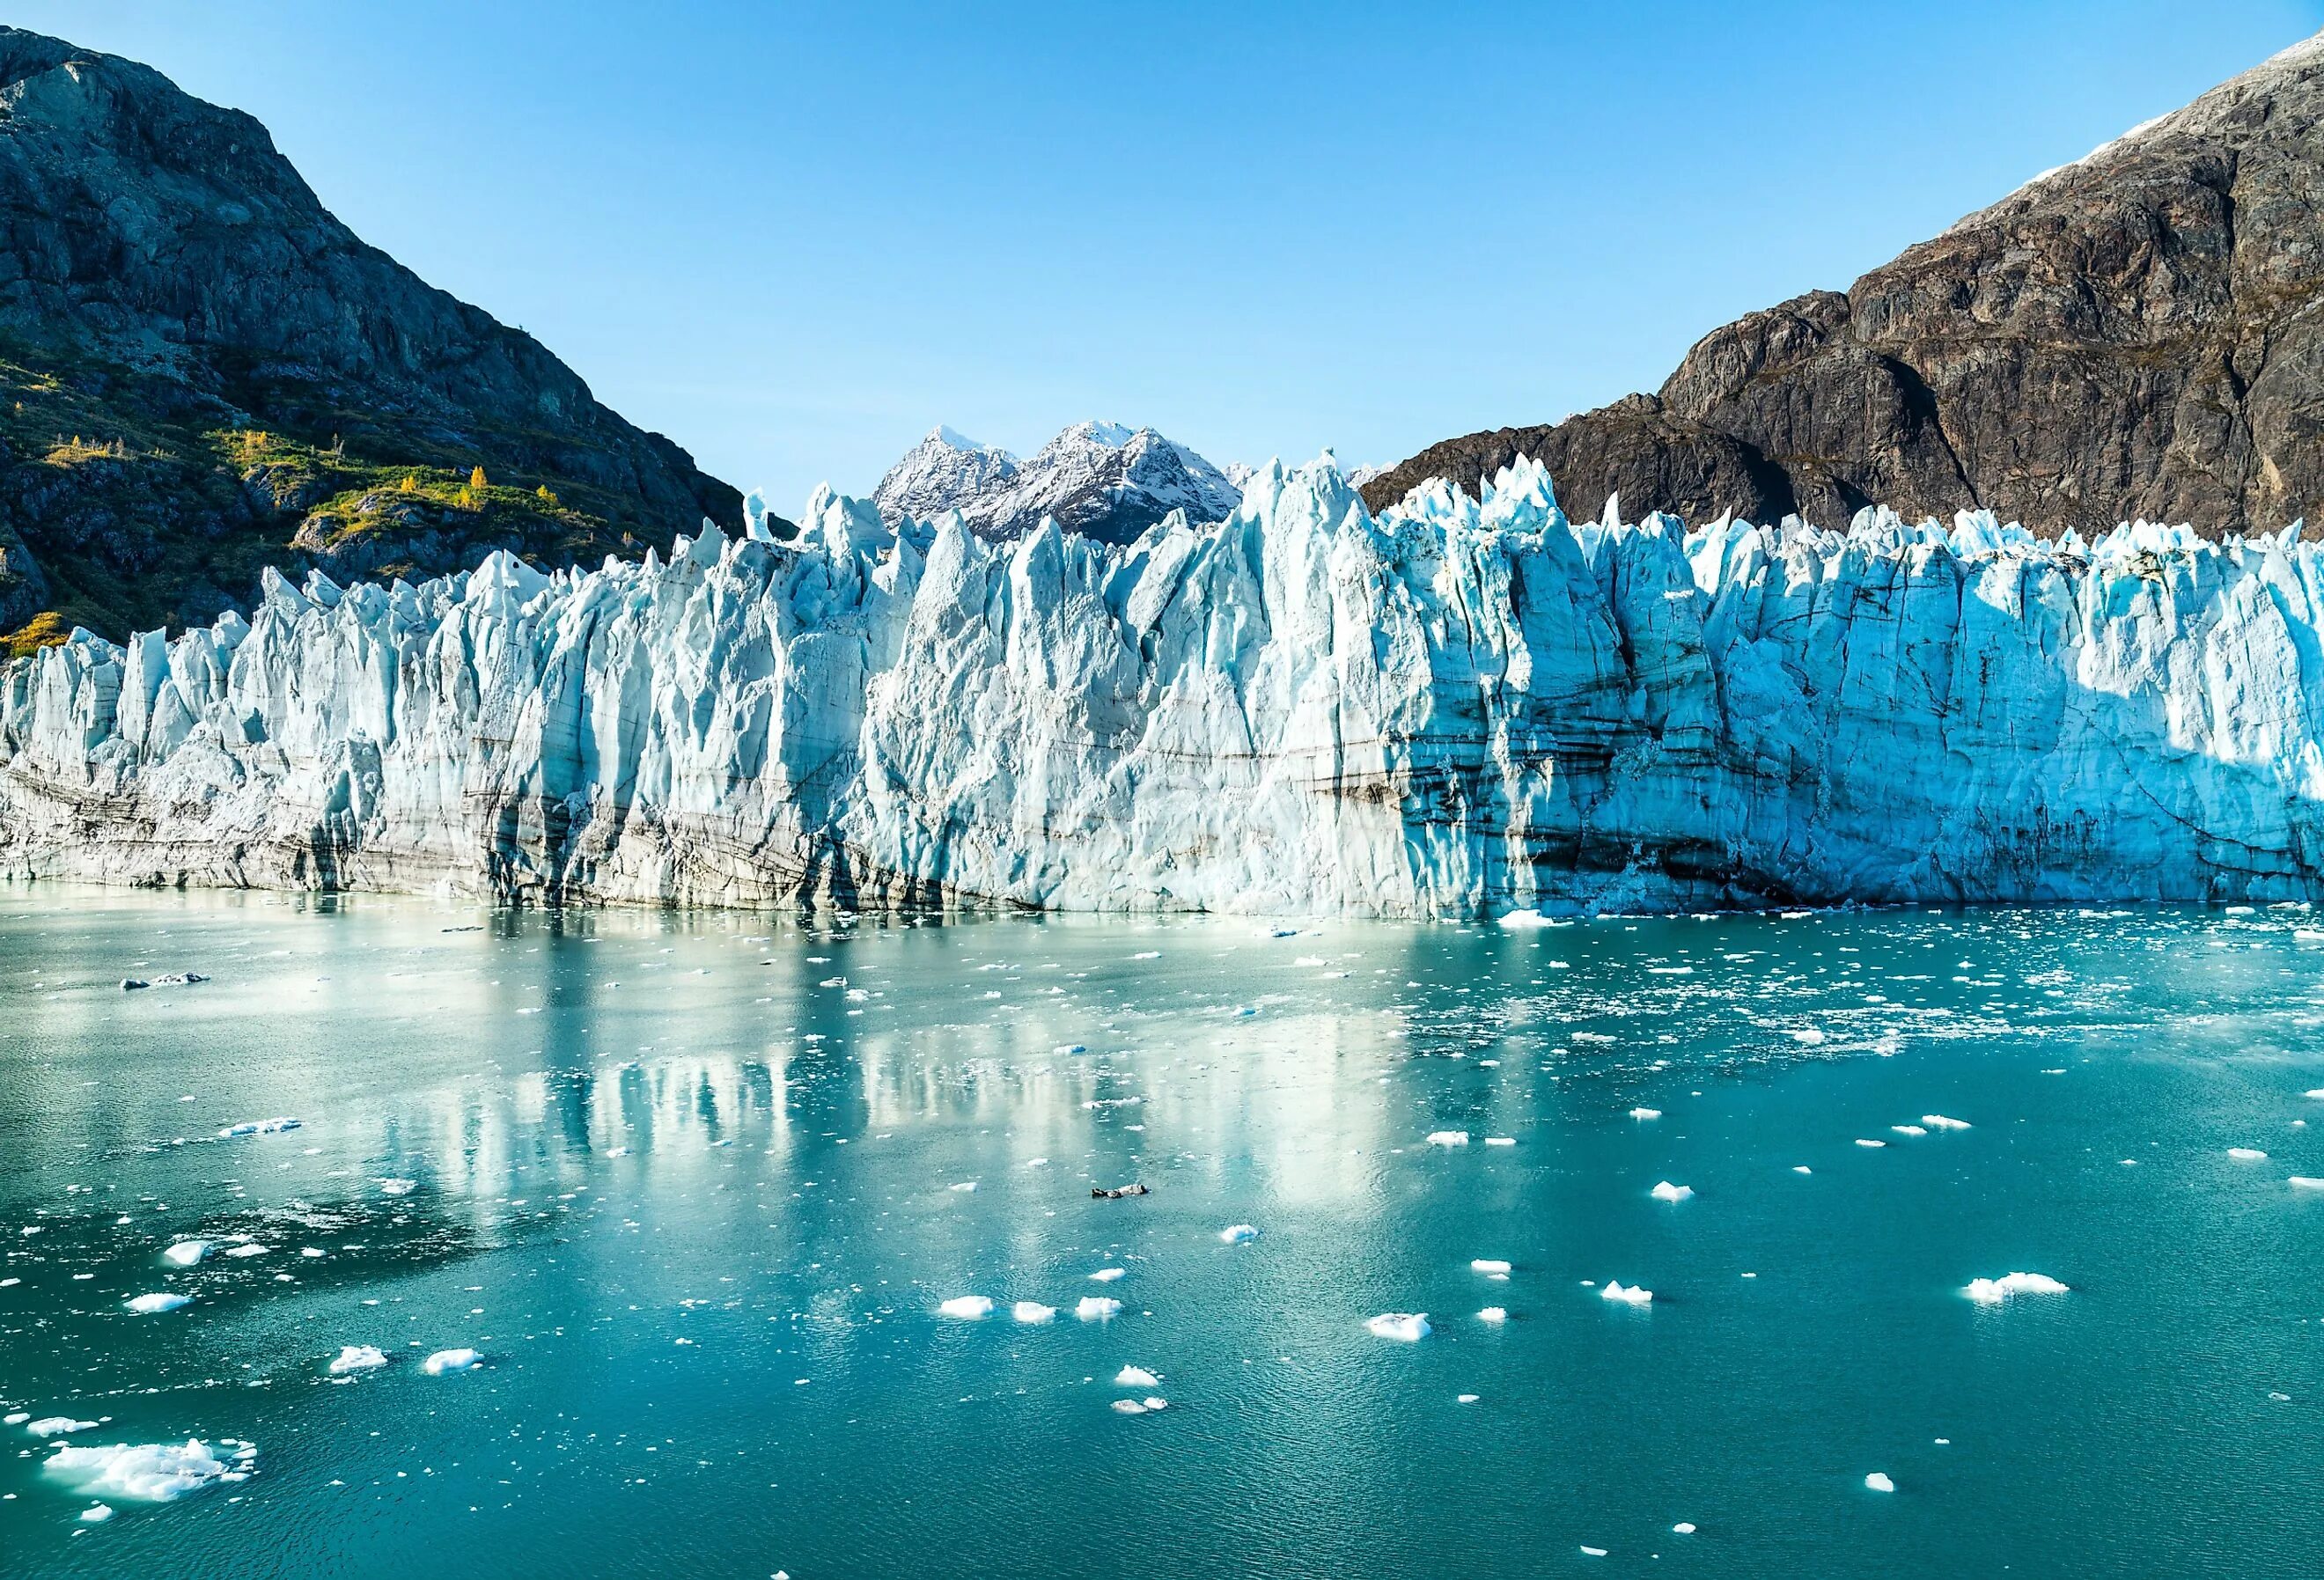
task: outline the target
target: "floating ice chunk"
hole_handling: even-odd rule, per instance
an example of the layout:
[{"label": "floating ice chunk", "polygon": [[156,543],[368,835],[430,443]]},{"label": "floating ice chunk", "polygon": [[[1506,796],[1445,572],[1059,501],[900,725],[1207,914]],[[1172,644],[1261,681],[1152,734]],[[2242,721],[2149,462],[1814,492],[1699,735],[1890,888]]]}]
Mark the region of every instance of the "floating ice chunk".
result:
[{"label": "floating ice chunk", "polygon": [[271,1248],[256,1242],[246,1242],[228,1248],[224,1254],[231,1258],[247,1258],[268,1253]]},{"label": "floating ice chunk", "polygon": [[1940,1114],[1931,1113],[1921,1116],[1921,1123],[1932,1130],[1948,1131],[1958,1131],[1971,1128],[1970,1124],[1967,1122]]},{"label": "floating ice chunk", "polygon": [[29,1435],[38,1437],[63,1436],[95,1429],[100,1423],[93,1421],[81,1421],[64,1416],[54,1416],[32,1420],[26,1424],[24,1429]]},{"label": "floating ice chunk", "polygon": [[19,1410],[9,1412],[4,1417],[0,1417],[0,1424],[14,1425],[22,1425],[32,1418],[29,1411]]},{"label": "floating ice chunk", "polygon": [[465,1372],[476,1367],[482,1357],[475,1348],[456,1347],[434,1352],[422,1361],[420,1370],[428,1375],[438,1376]]},{"label": "floating ice chunk", "polygon": [[382,1367],[387,1364],[387,1357],[380,1348],[368,1345],[346,1345],[328,1364],[329,1373],[337,1375]]},{"label": "floating ice chunk", "polygon": [[412,1193],[417,1187],[417,1182],[411,1178],[381,1178],[377,1183],[381,1194],[390,1197],[400,1197]]},{"label": "floating ice chunk", "polygon": [[1019,1324],[1031,1325],[1046,1324],[1054,1320],[1056,1307],[1029,1300],[1015,1302],[1011,1309],[1012,1317]]},{"label": "floating ice chunk", "polygon": [[1462,1393],[1456,1396],[1456,1402],[1466,1404],[1477,1402],[1480,1396],[1474,1393]]},{"label": "floating ice chunk", "polygon": [[1511,1270],[1511,1264],[1508,1260],[1495,1259],[1473,1259],[1470,1264],[1473,1272],[1493,1275],[1507,1275]]},{"label": "floating ice chunk", "polygon": [[1692,1197],[1695,1193],[1692,1187],[1674,1184],[1666,1180],[1657,1183],[1649,1193],[1655,1199],[1674,1204],[1683,1202]]},{"label": "floating ice chunk", "polygon": [[2324,1100],[2324,1087],[2307,1089],[2302,1095],[2305,1098]]},{"label": "floating ice chunk", "polygon": [[1368,1319],[1365,1325],[1370,1333],[1379,1337],[1405,1342],[1418,1342],[1433,1330],[1425,1314],[1384,1313]]},{"label": "floating ice chunk", "polygon": [[97,1502],[81,1511],[78,1516],[80,1521],[92,1524],[104,1522],[114,1517],[115,1511],[112,1507],[102,1502]]},{"label": "floating ice chunk", "polygon": [[1691,1535],[1696,1533],[1697,1526],[1692,1521],[1682,1521],[1674,1524],[1672,1528],[1674,1534]]},{"label": "floating ice chunk", "polygon": [[1099,1270],[1088,1275],[1090,1280],[1103,1283],[1116,1281],[1126,1276],[1126,1269],[1117,1266],[1111,1266]]},{"label": "floating ice chunk", "polygon": [[2324,1190],[2324,1178],[2298,1176],[2291,1176],[2287,1181],[2294,1188]]},{"label": "floating ice chunk", "polygon": [[232,1125],[217,1132],[219,1139],[232,1139],[254,1135],[277,1133],[300,1128],[302,1122],[296,1118],[284,1116],[265,1120],[242,1123]]},{"label": "floating ice chunk", "polygon": [[1652,1291],[1639,1286],[1623,1286],[1617,1280],[1609,1280],[1600,1290],[1601,1298],[1638,1306],[1649,1305],[1654,1298]]},{"label": "floating ice chunk", "polygon": [[959,1193],[969,1193],[973,1192],[979,1187],[976,1181],[964,1181],[953,1184],[947,1187],[950,1191]]},{"label": "floating ice chunk", "polygon": [[1804,1046],[1818,1046],[1828,1040],[1828,1034],[1820,1028],[1794,1029],[1789,1034],[1795,1041]]},{"label": "floating ice chunk", "polygon": [[1498,919],[1498,925],[1505,930],[1533,930],[1549,928],[1557,925],[1536,908],[1508,911]]},{"label": "floating ice chunk", "polygon": [[2227,1150],[2227,1155],[2232,1159],[2244,1161],[2265,1160],[2267,1154],[2263,1150],[2247,1147],[2232,1147]]},{"label": "floating ice chunk", "polygon": [[1582,1555],[1596,1557],[1601,1557],[1608,1556],[1609,1548],[1582,1544],[1579,1549]]},{"label": "floating ice chunk", "polygon": [[1140,1400],[1130,1399],[1120,1399],[1112,1401],[1111,1409],[1118,1413],[1131,1416],[1139,1416],[1149,1412],[1148,1407]]},{"label": "floating ice chunk", "polygon": [[1252,1225],[1244,1224],[1231,1225],[1221,1231],[1219,1237],[1222,1242],[1232,1244],[1248,1243],[1259,1237],[1259,1231]]},{"label": "floating ice chunk", "polygon": [[143,1315],[156,1314],[180,1308],[191,1303],[191,1297],[173,1292],[156,1292],[137,1296],[125,1302],[126,1308],[133,1313]]},{"label": "floating ice chunk", "polygon": [[1053,1056],[1070,1056],[1082,1054],[1087,1051],[1086,1046],[1080,1043],[1058,1044],[1052,1049]]},{"label": "floating ice chunk", "polygon": [[1477,1319],[1489,1325],[1500,1325],[1506,1323],[1508,1317],[1506,1308],[1497,1306],[1483,1307],[1477,1314]]},{"label": "floating ice chunk", "polygon": [[1489,1147],[1513,1147],[1516,1143],[1516,1138],[1508,1136],[1489,1136],[1484,1139],[1484,1144]]},{"label": "floating ice chunk", "polygon": [[1075,1307],[1075,1316],[1082,1321],[1102,1321],[1119,1314],[1122,1307],[1121,1301],[1111,1298],[1091,1296],[1081,1298]]},{"label": "floating ice chunk", "polygon": [[969,1295],[945,1299],[938,1307],[939,1314],[945,1317],[965,1320],[981,1319],[990,1315],[995,1305],[991,1298],[976,1295]]},{"label": "floating ice chunk", "polygon": [[180,1267],[189,1267],[200,1261],[212,1248],[209,1241],[190,1238],[172,1243],[161,1253],[164,1261]]},{"label": "floating ice chunk", "polygon": [[2045,1275],[2014,1270],[1997,1279],[1980,1278],[1972,1280],[1963,1292],[1972,1300],[1986,1304],[1997,1304],[2019,1294],[2059,1294],[2069,1292],[2069,1286]]},{"label": "floating ice chunk", "polygon": [[86,1492],[146,1501],[165,1501],[186,1496],[226,1479],[243,1480],[254,1453],[235,1455],[231,1465],[197,1438],[180,1446],[171,1444],[114,1445],[106,1446],[60,1446],[42,1465],[44,1472]]},{"label": "floating ice chunk", "polygon": [[1896,1489],[1893,1481],[1886,1473],[1874,1472],[1866,1475],[1864,1484],[1868,1490],[1885,1493],[1894,1492]]},{"label": "floating ice chunk", "polygon": [[1159,1386],[1159,1377],[1146,1369],[1133,1365],[1125,1365],[1113,1380],[1114,1386],[1123,1388],[1152,1389]]},{"label": "floating ice chunk", "polygon": [[1915,1137],[1927,1135],[1928,1132],[1924,1127],[1915,1124],[1898,1124],[1891,1126],[1892,1132]]},{"label": "floating ice chunk", "polygon": [[1662,1110],[1645,1106],[1634,1106],[1629,1112],[1628,1116],[1636,1120],[1653,1120],[1662,1117]]},{"label": "floating ice chunk", "polygon": [[1470,1141],[1469,1132],[1462,1131],[1447,1131],[1431,1132],[1425,1139],[1428,1145],[1441,1147],[1466,1147]]},{"label": "floating ice chunk", "polygon": [[1877,1139],[1858,1138],[1854,1143],[1859,1147],[1870,1149],[1877,1149],[1885,1148],[1887,1143]]},{"label": "floating ice chunk", "polygon": [[1812,1175],[1812,1169],[1810,1166],[1803,1165],[1793,1166],[1793,1172],[1802,1175]]}]

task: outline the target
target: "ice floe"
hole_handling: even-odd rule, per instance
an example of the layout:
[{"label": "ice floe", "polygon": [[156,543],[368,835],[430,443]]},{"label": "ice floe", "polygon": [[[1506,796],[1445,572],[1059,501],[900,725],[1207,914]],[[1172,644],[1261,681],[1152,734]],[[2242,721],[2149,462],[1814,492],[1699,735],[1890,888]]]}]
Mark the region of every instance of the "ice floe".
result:
[{"label": "ice floe", "polygon": [[1105,1320],[1119,1314],[1123,1307],[1120,1300],[1105,1297],[1090,1296],[1082,1298],[1075,1306],[1075,1317],[1084,1321]]},{"label": "ice floe", "polygon": [[1117,1281],[1126,1276],[1126,1269],[1119,1266],[1111,1266],[1098,1270],[1087,1276],[1091,1281],[1106,1282]]},{"label": "ice floe", "polygon": [[1020,1300],[1013,1304],[1010,1314],[1016,1322],[1025,1325],[1040,1325],[1054,1321],[1056,1310],[1055,1307],[1030,1300]]},{"label": "ice floe", "polygon": [[1617,1280],[1609,1280],[1600,1290],[1600,1298],[1637,1306],[1649,1305],[1654,1298],[1653,1291],[1639,1286],[1624,1286]]},{"label": "ice floe", "polygon": [[1507,1260],[1480,1258],[1472,1260],[1470,1264],[1471,1270],[1482,1274],[1505,1276],[1511,1271],[1511,1263]]},{"label": "ice floe", "polygon": [[191,1297],[173,1292],[154,1292],[134,1297],[124,1303],[130,1312],[142,1315],[158,1314],[180,1308],[191,1303]]},{"label": "ice floe", "polygon": [[2232,1159],[2244,1161],[2265,1160],[2267,1155],[2265,1151],[2254,1148],[2238,1146],[2227,1149],[2227,1155]]},{"label": "ice floe", "polygon": [[217,1133],[219,1139],[233,1139],[256,1135],[279,1133],[301,1127],[302,1122],[296,1118],[285,1116],[264,1120],[240,1123],[220,1130]]},{"label": "ice floe", "polygon": [[1968,1122],[1941,1114],[1930,1113],[1921,1116],[1921,1123],[1932,1130],[1950,1131],[1966,1130],[1972,1127]]},{"label": "ice floe", "polygon": [[182,1444],[119,1444],[105,1446],[60,1446],[42,1465],[43,1471],[82,1492],[145,1501],[166,1501],[189,1495],[218,1483],[246,1480],[257,1455],[249,1444],[221,1443],[229,1452],[223,1457],[198,1438]]},{"label": "ice floe", "polygon": [[1447,1130],[1430,1132],[1425,1139],[1428,1145],[1438,1147],[1466,1147],[1470,1141],[1470,1134],[1465,1131],[1452,1131]]},{"label": "ice floe", "polygon": [[211,1243],[207,1240],[190,1239],[173,1243],[161,1253],[163,1260],[178,1267],[189,1267],[200,1261],[211,1250]]},{"label": "ice floe", "polygon": [[481,1359],[479,1352],[470,1347],[456,1347],[433,1352],[421,1362],[420,1370],[428,1375],[438,1376],[465,1372],[477,1367]]},{"label": "ice floe", "polygon": [[1886,1493],[1893,1492],[1896,1490],[1893,1480],[1886,1473],[1875,1472],[1868,1474],[1865,1478],[1864,1483],[1868,1490]]},{"label": "ice floe", "polygon": [[1683,1202],[1693,1197],[1695,1193],[1692,1187],[1678,1185],[1666,1180],[1656,1183],[1650,1192],[1651,1197],[1657,1200],[1674,1204]]},{"label": "ice floe", "polygon": [[1366,1320],[1366,1328],[1376,1336],[1405,1342],[1416,1342],[1428,1335],[1433,1330],[1425,1314],[1391,1312],[1375,1316]]},{"label": "ice floe", "polygon": [[978,1294],[951,1298],[943,1301],[938,1307],[939,1314],[945,1317],[966,1320],[981,1319],[989,1316],[994,1308],[993,1299]]},{"label": "ice floe", "polygon": [[1148,1370],[1134,1365],[1125,1365],[1113,1379],[1114,1386],[1123,1388],[1153,1389],[1160,1385],[1160,1379]]},{"label": "ice floe", "polygon": [[2288,1178],[2288,1184],[2295,1188],[2324,1190],[2324,1178],[2294,1175]]},{"label": "ice floe", "polygon": [[1219,1237],[1222,1242],[1232,1244],[1248,1243],[1259,1237],[1259,1230],[1247,1223],[1230,1226],[1221,1231]]},{"label": "ice floe", "polygon": [[1508,1313],[1505,1307],[1495,1306],[1481,1308],[1477,1314],[1477,1319],[1489,1325],[1501,1325],[1508,1321]]},{"label": "ice floe", "polygon": [[345,1345],[327,1367],[331,1374],[339,1375],[382,1367],[387,1364],[387,1357],[380,1348],[369,1345]]},{"label": "ice floe", "polygon": [[1629,1117],[1637,1120],[1653,1120],[1662,1117],[1662,1110],[1645,1106],[1634,1106],[1629,1112]]},{"label": "ice floe", "polygon": [[52,1416],[32,1420],[25,1424],[24,1429],[30,1436],[45,1438],[97,1429],[100,1422],[78,1420],[66,1416]]},{"label": "ice floe", "polygon": [[1997,1279],[1981,1278],[1973,1280],[1963,1291],[1972,1300],[1986,1304],[1998,1304],[2018,1294],[2061,1294],[2069,1291],[2069,1286],[2046,1275],[2013,1270]]}]

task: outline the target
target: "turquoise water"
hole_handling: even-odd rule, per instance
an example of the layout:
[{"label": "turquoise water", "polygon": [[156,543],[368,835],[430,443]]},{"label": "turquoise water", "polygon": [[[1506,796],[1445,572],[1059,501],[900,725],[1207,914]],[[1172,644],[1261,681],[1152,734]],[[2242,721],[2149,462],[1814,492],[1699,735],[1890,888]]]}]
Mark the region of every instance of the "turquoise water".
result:
[{"label": "turquoise water", "polygon": [[[7,1411],[97,1422],[54,1442],[254,1444],[254,1474],[91,1523],[23,1422],[1,1428],[0,1569],[11,1575],[1374,1575],[2317,1574],[2324,1520],[2324,1195],[2287,1182],[2324,1173],[2324,947],[2295,937],[2304,913],[2019,911],[1605,920],[1540,931],[1334,923],[1278,938],[1247,922],[997,921],[814,929],[730,916],[495,914],[414,901],[128,894],[0,887],[0,1398]],[[2017,1270],[2072,1287],[1980,1306],[1963,1286]],[[1381,1312],[1425,1312],[1434,1332],[1408,1344],[1366,1331]],[[367,1344],[390,1363],[334,1381],[326,1363]],[[178,970],[212,981],[124,993],[118,980]],[[124,1302],[154,1291],[192,1295],[183,1309],[136,1317]],[[428,1376],[420,1356],[475,1348],[476,1370]],[[189,1235],[221,1248],[187,1270],[159,1254]],[[281,1114],[300,1128],[229,1140],[219,1130]],[[999,1303],[982,1322],[936,1315],[965,1294]],[[1609,1278],[1655,1291],[1643,1308],[1600,1298]],[[1090,1295],[1123,1301],[1110,1322],[1074,1318]],[[1019,1299],[1058,1307],[1051,1324],[1014,1322]],[[1090,1188],[1134,1180],[1150,1196],[1093,1201]],[[1899,1133],[1933,1113],[1971,1128]]]}]

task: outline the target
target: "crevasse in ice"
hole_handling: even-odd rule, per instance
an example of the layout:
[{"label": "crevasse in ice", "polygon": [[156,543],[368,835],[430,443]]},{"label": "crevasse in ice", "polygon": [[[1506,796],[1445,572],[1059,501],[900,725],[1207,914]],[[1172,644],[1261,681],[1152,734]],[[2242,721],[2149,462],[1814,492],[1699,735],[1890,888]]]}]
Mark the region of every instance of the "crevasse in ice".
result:
[{"label": "crevasse in ice", "polygon": [[2316,885],[2324,717],[2324,560],[2292,528],[2217,545],[2152,522],[2049,542],[1980,512],[1915,525],[1868,508],[1845,531],[1728,521],[1569,522],[1539,466],[1521,461],[1473,499],[1438,482],[1374,518],[1332,465],[1260,469],[1227,520],[1198,527],[1176,515],[1120,549],[1045,527],[1007,545],[980,541],[955,518],[889,527],[868,504],[818,491],[797,540],[777,542],[755,513],[739,538],[711,529],[644,561],[544,577],[508,556],[421,586],[267,582],[251,616],[119,647],[86,633],[0,670],[0,872],[137,882],[483,891],[506,897],[724,903],[785,901],[1439,916],[1798,902],[2304,896]]}]

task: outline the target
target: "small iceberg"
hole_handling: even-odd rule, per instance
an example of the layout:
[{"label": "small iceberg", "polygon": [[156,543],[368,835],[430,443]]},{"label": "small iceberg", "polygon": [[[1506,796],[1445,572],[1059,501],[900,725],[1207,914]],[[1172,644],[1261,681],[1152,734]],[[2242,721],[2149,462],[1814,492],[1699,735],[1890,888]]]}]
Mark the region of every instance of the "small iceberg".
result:
[{"label": "small iceberg", "polygon": [[1932,1130],[1945,1131],[1959,1131],[1971,1128],[1969,1123],[1941,1114],[1931,1113],[1921,1116],[1921,1123]]},{"label": "small iceberg", "polygon": [[1081,1298],[1075,1307],[1075,1317],[1082,1321],[1100,1321],[1109,1319],[1122,1310],[1121,1301],[1111,1298],[1092,1296]]},{"label": "small iceberg", "polygon": [[91,1421],[84,1421],[63,1416],[54,1416],[32,1420],[26,1424],[24,1429],[30,1435],[36,1437],[47,1437],[63,1436],[96,1429],[101,1423]]},{"label": "small iceberg", "polygon": [[1481,1274],[1505,1276],[1510,1272],[1512,1264],[1508,1260],[1493,1259],[1472,1259],[1470,1265],[1472,1270]]},{"label": "small iceberg", "polygon": [[422,1361],[420,1369],[426,1375],[436,1376],[462,1373],[475,1369],[480,1363],[481,1356],[475,1349],[467,1347],[456,1347],[434,1352]]},{"label": "small iceberg", "polygon": [[301,1127],[302,1122],[297,1118],[283,1116],[261,1121],[244,1122],[229,1126],[217,1132],[219,1139],[233,1139],[255,1135],[279,1133]]},{"label": "small iceberg", "polygon": [[2069,1286],[2045,1275],[2014,1270],[1997,1279],[1980,1278],[1972,1280],[1963,1291],[1970,1299],[1985,1304],[1997,1304],[2019,1294],[2060,1294],[2070,1292]]},{"label": "small iceberg", "polygon": [[80,1521],[92,1524],[104,1522],[113,1518],[115,1511],[112,1507],[100,1501],[94,1503],[80,1512],[78,1518]]},{"label": "small iceberg", "polygon": [[42,1465],[42,1471],[86,1493],[145,1501],[169,1501],[197,1492],[219,1482],[247,1480],[256,1450],[247,1444],[238,1445],[231,1455],[223,1458],[198,1438],[181,1445],[154,1444],[59,1447]]},{"label": "small iceberg", "polygon": [[1433,1329],[1425,1314],[1385,1313],[1369,1318],[1364,1326],[1375,1336],[1404,1342],[1416,1342],[1429,1335]]},{"label": "small iceberg", "polygon": [[1233,1244],[1249,1243],[1259,1237],[1259,1232],[1255,1226],[1246,1224],[1231,1225],[1221,1231],[1219,1237],[1223,1243]]},{"label": "small iceberg", "polygon": [[1695,1193],[1692,1187],[1676,1184],[1665,1180],[1653,1187],[1650,1195],[1654,1199],[1674,1204],[1683,1202],[1693,1197]]},{"label": "small iceberg", "polygon": [[397,1178],[380,1179],[377,1183],[381,1194],[393,1197],[399,1197],[410,1195],[417,1189],[417,1183],[414,1179]]},{"label": "small iceberg", "polygon": [[1113,1380],[1113,1385],[1121,1388],[1152,1389],[1159,1386],[1160,1379],[1148,1370],[1134,1365],[1125,1365]]},{"label": "small iceberg", "polygon": [[1925,1136],[1928,1132],[1925,1128],[1918,1124],[1900,1123],[1890,1127],[1895,1133],[1914,1137]]},{"label": "small iceberg", "polygon": [[1466,1147],[1470,1142],[1470,1135],[1466,1131],[1447,1131],[1431,1132],[1425,1139],[1428,1145],[1445,1148]]},{"label": "small iceberg", "polygon": [[2296,1188],[2303,1189],[2324,1190],[2324,1178],[2298,1176],[2291,1176],[2288,1180],[2289,1185]]},{"label": "small iceberg", "polygon": [[1868,1474],[1865,1478],[1864,1483],[1868,1490],[1886,1493],[1892,1493],[1896,1490],[1893,1480],[1885,1473],[1875,1472]]},{"label": "small iceberg", "polygon": [[1812,1175],[1812,1169],[1810,1166],[1803,1165],[1793,1166],[1793,1172],[1801,1175]]},{"label": "small iceberg", "polygon": [[172,1243],[161,1253],[163,1260],[177,1267],[190,1267],[200,1261],[211,1250],[211,1242],[198,1239],[188,1239]]},{"label": "small iceberg", "polygon": [[1514,910],[1499,917],[1497,926],[1508,930],[1535,930],[1556,926],[1555,922],[1536,909]]},{"label": "small iceberg", "polygon": [[1126,1269],[1117,1266],[1110,1266],[1097,1270],[1088,1276],[1090,1280],[1103,1283],[1116,1281],[1126,1276]]},{"label": "small iceberg", "polygon": [[1508,1136],[1489,1136],[1484,1139],[1484,1144],[1489,1147],[1512,1147],[1516,1145],[1516,1138]]},{"label": "small iceberg", "polygon": [[1856,1145],[1862,1148],[1874,1149],[1885,1148],[1887,1144],[1885,1141],[1875,1139],[1858,1138],[1855,1141]]},{"label": "small iceberg", "polygon": [[942,1302],[938,1308],[939,1315],[948,1318],[969,1320],[981,1319],[989,1316],[994,1307],[994,1302],[989,1298],[977,1295],[970,1295],[949,1298]]},{"label": "small iceberg", "polygon": [[1623,1286],[1617,1280],[1609,1280],[1600,1291],[1601,1298],[1641,1307],[1649,1305],[1654,1298],[1653,1291],[1639,1286]]},{"label": "small iceberg", "polygon": [[2231,1147],[2226,1150],[2228,1157],[2236,1160],[2246,1161],[2264,1160],[2268,1155],[2263,1150],[2247,1147]]},{"label": "small iceberg", "polygon": [[1055,1307],[1029,1300],[1017,1301],[1012,1307],[1011,1311],[1014,1321],[1025,1325],[1038,1325],[1052,1322],[1056,1315]]},{"label": "small iceberg", "polygon": [[1496,1326],[1505,1324],[1508,1319],[1508,1313],[1505,1307],[1494,1306],[1482,1308],[1477,1314],[1477,1319],[1484,1323]]},{"label": "small iceberg", "polygon": [[1646,1106],[1634,1106],[1629,1112],[1629,1117],[1637,1120],[1653,1120],[1662,1118],[1662,1111]]},{"label": "small iceberg", "polygon": [[1674,1534],[1691,1535],[1696,1533],[1697,1526],[1692,1521],[1682,1521],[1674,1524],[1671,1529]]},{"label": "small iceberg", "polygon": [[369,1345],[346,1345],[328,1364],[327,1371],[334,1375],[344,1375],[352,1372],[383,1367],[387,1364],[387,1356],[380,1348]]},{"label": "small iceberg", "polygon": [[145,1315],[156,1314],[180,1308],[191,1303],[191,1297],[173,1292],[155,1292],[134,1297],[125,1302],[126,1308],[134,1314]]}]

